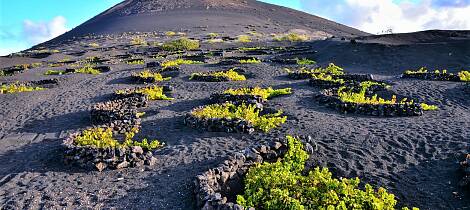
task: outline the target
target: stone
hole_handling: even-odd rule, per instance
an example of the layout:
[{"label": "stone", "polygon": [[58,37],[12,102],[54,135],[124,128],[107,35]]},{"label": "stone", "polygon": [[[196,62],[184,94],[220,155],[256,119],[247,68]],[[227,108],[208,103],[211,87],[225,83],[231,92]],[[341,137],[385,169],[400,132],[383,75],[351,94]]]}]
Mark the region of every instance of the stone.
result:
[{"label": "stone", "polygon": [[279,142],[274,142],[272,147],[276,150],[282,147],[283,144]]},{"label": "stone", "polygon": [[132,152],[138,154],[143,154],[143,150],[142,147],[138,146],[133,146],[132,148]]},{"label": "stone", "polygon": [[129,167],[129,162],[125,161],[122,162],[116,165],[116,169],[120,169]]},{"label": "stone", "polygon": [[313,153],[317,150],[315,149],[314,148],[310,143],[309,143],[306,143],[305,145],[305,149],[308,154],[315,154]]},{"label": "stone", "polygon": [[102,162],[99,162],[95,164],[96,169],[101,172],[102,171],[107,167],[107,164],[106,164]]},{"label": "stone", "polygon": [[145,164],[151,166],[155,165],[156,164],[158,159],[152,156],[153,157],[148,158],[150,159],[145,160]]}]

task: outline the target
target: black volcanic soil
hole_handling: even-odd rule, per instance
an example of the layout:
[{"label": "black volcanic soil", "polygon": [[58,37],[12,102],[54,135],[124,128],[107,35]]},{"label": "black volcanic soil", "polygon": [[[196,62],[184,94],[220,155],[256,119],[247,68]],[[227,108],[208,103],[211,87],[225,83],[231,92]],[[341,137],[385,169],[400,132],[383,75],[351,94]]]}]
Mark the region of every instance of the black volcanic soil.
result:
[{"label": "black volcanic soil", "polygon": [[[159,162],[153,166],[96,172],[63,164],[63,148],[60,144],[67,134],[89,126],[89,110],[94,103],[109,100],[114,90],[139,86],[131,81],[129,75],[142,69],[143,65],[111,64],[112,71],[98,75],[75,74],[56,76],[42,75],[49,69],[64,69],[64,67],[51,68],[46,66],[29,70],[9,77],[0,77],[0,82],[25,81],[59,78],[59,87],[35,92],[0,95],[0,209],[63,209],[107,208],[156,209],[194,209],[193,180],[196,175],[221,163],[228,155],[252,145],[290,135],[311,135],[318,144],[319,150],[315,161],[330,168],[336,176],[357,177],[376,186],[384,186],[398,197],[400,205],[415,206],[424,209],[470,209],[469,190],[458,188],[458,157],[470,151],[470,96],[464,92],[462,83],[398,79],[403,70],[425,66],[429,68],[447,68],[451,73],[470,67],[470,41],[467,32],[459,32],[461,39],[456,40],[454,36],[440,35],[439,41],[414,42],[415,38],[403,41],[408,36],[388,35],[385,44],[374,41],[377,37],[358,38],[357,44],[338,38],[302,43],[278,43],[265,40],[244,44],[239,43],[203,44],[202,49],[217,49],[238,46],[292,45],[305,47],[317,51],[296,56],[315,59],[321,66],[333,62],[345,68],[347,72],[373,74],[375,78],[392,82],[394,90],[403,95],[438,105],[440,110],[426,113],[419,117],[385,118],[340,114],[317,103],[312,96],[320,90],[309,86],[306,80],[288,80],[283,66],[267,62],[251,65],[241,65],[252,76],[247,81],[214,83],[188,81],[192,72],[224,70],[231,68],[210,64],[181,66],[180,73],[164,84],[173,85],[172,101],[153,101],[146,109],[140,136],[163,141],[168,145],[154,154]],[[193,108],[208,103],[209,96],[231,87],[257,86],[293,87],[294,94],[273,99],[269,102],[276,108],[282,108],[288,116],[287,123],[269,133],[235,134],[201,132],[183,125],[183,116]],[[131,34],[120,36],[97,36],[63,42],[59,39],[52,45],[42,45],[62,51],[43,59],[13,56],[0,58],[0,67],[44,61],[57,61],[66,57],[75,60],[92,56],[109,57],[126,53],[149,52],[153,47],[121,46],[128,44]],[[271,33],[285,32],[299,27],[284,25],[278,29],[266,28],[261,32],[266,38]],[[201,40],[209,32],[222,32],[192,28],[187,35]],[[164,31],[179,29],[162,27],[156,37],[149,36],[145,38],[161,42],[171,39],[162,35]],[[241,28],[248,27],[250,23],[240,23],[239,28],[222,33],[232,37],[242,34]],[[233,19],[229,14],[218,19],[221,25],[231,26]],[[100,43],[100,48],[89,48],[82,43]],[[80,56],[65,55],[83,50],[88,52]],[[147,62],[155,60],[143,56]],[[117,49],[104,49],[113,46]]]}]

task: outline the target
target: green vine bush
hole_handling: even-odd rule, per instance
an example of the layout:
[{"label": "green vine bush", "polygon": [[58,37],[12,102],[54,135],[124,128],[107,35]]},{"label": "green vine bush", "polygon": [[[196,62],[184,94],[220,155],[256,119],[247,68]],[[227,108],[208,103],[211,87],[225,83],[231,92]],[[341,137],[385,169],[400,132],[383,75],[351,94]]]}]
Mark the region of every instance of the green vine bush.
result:
[{"label": "green vine bush", "polygon": [[43,74],[46,75],[62,75],[67,73],[66,71],[62,70],[48,70]]},{"label": "green vine bush", "polygon": [[316,62],[307,58],[303,58],[301,59],[297,58],[296,60],[298,61],[296,63],[299,65],[315,65],[316,63]]},{"label": "green vine bush", "polygon": [[346,80],[335,78],[331,75],[323,73],[319,73],[317,74],[311,74],[311,78],[309,82],[312,86],[316,86],[326,88],[338,87],[344,84]]},{"label": "green vine bush", "polygon": [[202,64],[205,62],[189,60],[181,59],[176,59],[174,60],[168,60],[164,61],[161,65],[163,68],[164,69],[170,68],[172,67],[176,67],[180,65],[185,65],[198,64]]},{"label": "green vine bush", "polygon": [[193,73],[190,78],[190,80],[194,80],[211,82],[232,81],[243,81],[247,79],[244,75],[240,74],[236,71],[233,69],[231,69],[227,71],[209,72],[205,72]]},{"label": "green vine bush", "polygon": [[[267,132],[273,129],[286,122],[287,118],[286,116],[281,116],[283,112],[280,109],[277,113],[261,115],[259,109],[254,105],[248,105],[242,104],[238,106],[228,102],[223,104],[215,104],[202,107],[194,109],[185,119],[186,124],[188,124],[194,127],[200,127],[199,122],[209,120],[216,124],[212,125],[201,125],[206,127],[209,126],[216,126],[220,125],[229,124],[221,121],[226,120],[232,122],[237,120],[236,126],[243,125],[249,127],[253,126],[255,128]],[[216,123],[212,120],[217,119],[223,120]],[[208,124],[203,122],[200,124]],[[237,128],[232,129],[237,131]]]},{"label": "green vine bush", "polygon": [[258,64],[262,62],[262,61],[256,58],[251,58],[253,59],[248,59],[244,60],[246,59],[239,60],[240,64]]},{"label": "green vine bush", "polygon": [[38,87],[34,87],[24,84],[18,82],[10,84],[2,84],[0,87],[0,94],[7,94],[25,92],[29,92],[43,90],[46,88]]},{"label": "green vine bush", "polygon": [[124,95],[141,94],[147,95],[148,99],[151,100],[173,100],[173,98],[171,98],[165,95],[164,92],[164,87],[163,87],[155,85],[154,86],[142,87],[144,88],[129,89],[119,90],[115,92],[118,95]]},{"label": "green vine bush", "polygon": [[458,74],[458,75],[460,79],[460,81],[466,82],[470,82],[470,72],[468,71],[460,71]]},{"label": "green vine bush", "polygon": [[277,96],[284,95],[292,94],[292,92],[291,88],[275,89],[271,87],[265,88],[255,87],[253,88],[249,88],[229,89],[225,91],[224,90],[224,94],[237,95],[250,95],[259,96],[264,99],[266,100]]},{"label": "green vine bush", "polygon": [[252,42],[251,37],[247,35],[240,35],[237,37],[237,41],[241,43],[248,43]]},{"label": "green vine bush", "polygon": [[278,36],[273,39],[276,41],[283,41],[298,42],[302,42],[310,40],[308,36],[304,34],[293,33],[289,33],[281,36]]},{"label": "green vine bush", "polygon": [[93,66],[91,65],[85,65],[85,66],[74,70],[74,74],[75,73],[90,74],[95,75],[101,74],[101,71]]},{"label": "green vine bush", "polygon": [[457,75],[452,73],[448,73],[447,70],[441,70],[443,71],[438,70],[432,71],[434,72],[428,71],[429,70],[425,67],[421,67],[420,69],[416,70],[409,70],[405,71],[402,75],[402,78],[407,78],[420,79],[429,80],[450,81],[465,81],[466,77],[466,76],[468,72],[464,71],[459,72]]},{"label": "green vine bush", "polygon": [[395,209],[397,202],[394,195],[389,193],[382,187],[375,191],[371,185],[366,184],[364,189],[359,188],[360,180],[357,178],[347,179],[349,178],[334,178],[327,168],[322,168],[318,167],[311,171],[307,175],[303,175],[305,163],[309,156],[303,148],[301,141],[293,137],[287,136],[288,150],[283,159],[273,163],[269,163],[265,162],[257,165],[249,170],[245,177],[244,182],[245,189],[243,195],[237,195],[237,203],[245,208],[254,207],[257,209],[270,209],[275,210],[294,209],[298,210],[303,209]]},{"label": "green vine bush", "polygon": [[162,147],[164,144],[157,140],[148,141],[147,139],[143,139],[141,142],[133,140],[134,135],[139,131],[137,130],[132,131],[125,134],[125,140],[122,142],[113,137],[113,131],[111,128],[107,128],[95,127],[97,128],[92,128],[85,130],[79,135],[75,139],[75,143],[79,146],[90,146],[98,148],[107,148],[126,147],[139,146],[144,149],[153,150]]},{"label": "green vine bush", "polygon": [[199,49],[200,45],[198,40],[193,40],[186,38],[179,38],[181,39],[174,40],[163,44],[162,49],[168,51],[177,51],[190,50],[194,50]]},{"label": "green vine bush", "polygon": [[125,62],[129,65],[141,65],[145,64],[145,61],[142,59],[132,59]]},{"label": "green vine bush", "polygon": [[317,100],[321,103],[327,104],[328,106],[333,107],[343,113],[351,113],[366,114],[376,116],[421,116],[423,111],[437,110],[439,108],[434,105],[430,105],[423,103],[420,104],[406,98],[404,98],[398,101],[396,95],[394,95],[389,99],[385,99],[380,97],[369,89],[381,90],[380,89],[388,86],[383,83],[371,81],[365,81],[367,82],[362,82],[357,86],[349,87],[347,86],[343,86],[336,90],[332,89],[328,89],[321,92],[321,94],[316,95]]},{"label": "green vine bush", "polygon": [[153,72],[149,70],[143,70],[145,71],[140,71],[142,72],[132,74],[132,77],[139,81],[146,83],[152,83],[164,81],[167,81],[171,79],[171,77],[163,77],[160,73],[156,72]]},{"label": "green vine bush", "polygon": [[332,63],[331,63],[326,67],[324,68],[320,67],[312,69],[306,68],[307,67],[302,67],[298,70],[297,71],[293,71],[289,69],[285,69],[288,74],[288,77],[294,79],[307,79],[312,77],[312,75],[316,74],[335,75],[335,76],[344,75],[344,69]]}]

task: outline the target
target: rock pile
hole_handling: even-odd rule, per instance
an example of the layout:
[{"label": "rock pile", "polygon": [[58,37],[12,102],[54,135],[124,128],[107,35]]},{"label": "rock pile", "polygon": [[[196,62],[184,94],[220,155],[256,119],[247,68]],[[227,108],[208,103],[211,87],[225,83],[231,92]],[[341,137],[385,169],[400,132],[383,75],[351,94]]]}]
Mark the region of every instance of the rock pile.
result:
[{"label": "rock pile", "polygon": [[122,134],[139,128],[142,120],[138,117],[138,113],[137,108],[146,105],[147,101],[145,95],[138,95],[134,95],[135,96],[115,100],[97,104],[92,107],[91,112],[91,120],[94,125],[104,125],[107,127],[112,128],[115,133],[120,133]]},{"label": "rock pile", "polygon": [[323,88],[337,88],[341,86],[343,84],[334,80],[324,80],[312,78],[309,81],[309,83],[311,86]]},{"label": "rock pile", "polygon": [[221,104],[226,102],[230,102],[235,105],[247,104],[252,105],[256,105],[257,108],[262,109],[263,107],[263,103],[267,102],[261,96],[253,95],[239,95],[225,94],[221,94],[215,93],[217,94],[212,94],[210,98],[213,103],[219,103]]},{"label": "rock pile", "polygon": [[187,113],[184,119],[184,124],[188,126],[210,132],[216,132],[239,133],[245,133],[252,134],[255,130],[253,124],[247,121],[240,119],[213,118],[199,118],[195,116],[190,113]]}]

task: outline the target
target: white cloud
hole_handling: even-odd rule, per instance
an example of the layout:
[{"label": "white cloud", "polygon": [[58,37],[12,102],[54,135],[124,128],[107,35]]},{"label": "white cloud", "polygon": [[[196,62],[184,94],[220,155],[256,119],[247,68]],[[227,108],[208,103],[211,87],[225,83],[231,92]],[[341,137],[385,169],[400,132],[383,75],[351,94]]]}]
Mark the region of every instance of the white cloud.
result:
[{"label": "white cloud", "polygon": [[371,33],[379,33],[391,28],[395,32],[409,32],[434,29],[450,29],[454,30],[461,29],[470,29],[470,1],[466,0],[448,0],[438,4],[436,0],[423,0],[417,3],[413,3],[409,1],[401,1],[401,3],[396,3],[392,0],[340,0],[322,1],[300,0],[304,10],[312,13],[359,29]]},{"label": "white cloud", "polygon": [[61,16],[55,16],[51,21],[47,22],[36,22],[29,20],[25,20],[23,23],[23,34],[27,42],[32,45],[38,44],[47,41],[64,33],[67,31],[66,24],[67,20]]}]

